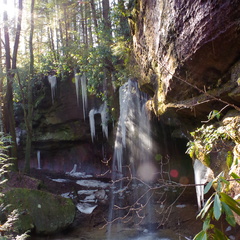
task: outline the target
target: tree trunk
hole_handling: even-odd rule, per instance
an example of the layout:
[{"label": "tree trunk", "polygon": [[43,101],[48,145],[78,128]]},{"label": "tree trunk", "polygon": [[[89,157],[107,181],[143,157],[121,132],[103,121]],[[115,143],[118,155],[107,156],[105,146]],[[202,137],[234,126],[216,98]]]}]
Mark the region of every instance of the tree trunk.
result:
[{"label": "tree trunk", "polygon": [[69,39],[68,30],[69,30],[68,26],[67,15],[67,10],[65,6],[64,9],[64,17],[65,31],[65,46],[68,47],[69,43]]},{"label": "tree trunk", "polygon": [[[102,1],[103,9],[103,21],[106,34],[106,36],[104,36],[106,44],[107,42],[109,46],[110,46],[112,42],[112,33],[110,17],[110,9],[109,0],[104,0]],[[112,61],[107,55],[105,58],[105,65],[107,65],[104,70],[105,80],[103,83],[103,91],[104,91],[106,96],[108,97],[109,96],[113,93],[113,88],[112,83],[111,72],[114,67],[113,66]]]},{"label": "tree trunk", "polygon": [[111,30],[111,24],[109,16],[110,9],[109,0],[104,0],[102,1],[103,9],[103,16],[104,26],[109,30]]},{"label": "tree trunk", "polygon": [[[120,24],[119,28],[119,32],[120,36],[124,36],[127,40],[130,36],[130,31],[127,18],[125,16],[121,15],[119,17],[120,19],[119,24],[120,22],[119,26]],[[118,0],[118,7],[121,12],[126,12],[125,6],[124,4],[124,0]]]},{"label": "tree trunk", "polygon": [[[3,108],[2,110],[3,102],[3,79],[4,78],[0,77],[0,131],[3,132]],[[4,74],[3,73],[3,62],[2,55],[3,57],[2,52],[2,41],[0,41],[0,75]],[[1,34],[2,30],[0,27],[0,39],[2,39],[2,35]]]},{"label": "tree trunk", "polygon": [[85,43],[85,27],[84,14],[84,10],[83,6],[80,6],[80,10],[81,20],[81,26],[82,32],[81,30],[82,36],[82,43],[86,44]]},{"label": "tree trunk", "polygon": [[30,171],[30,161],[31,157],[32,141],[32,121],[33,107],[32,88],[32,83],[34,72],[34,61],[33,44],[34,24],[34,8],[35,0],[31,0],[31,12],[30,31],[29,42],[30,60],[29,73],[28,90],[28,109],[26,118],[25,123],[26,121],[27,134],[26,145],[25,160],[25,164],[24,169],[25,173],[29,173]]},{"label": "tree trunk", "polygon": [[[14,44],[13,55],[11,59],[10,48],[9,32],[8,23],[8,15],[6,10],[3,14],[4,26],[5,51],[6,66],[7,80],[7,87],[4,106],[4,126],[6,133],[10,133],[12,142],[12,146],[9,153],[11,158],[12,168],[14,170],[18,170],[17,157],[17,146],[16,142],[15,123],[13,107],[13,90],[12,85],[14,78],[16,67],[17,55],[19,43],[21,27],[22,13],[22,0],[19,0],[18,5],[18,19]],[[4,0],[4,4],[8,5],[7,4],[7,0]],[[11,63],[12,60],[12,65]]]},{"label": "tree trunk", "polygon": [[89,47],[88,36],[88,26],[87,28],[88,24],[88,9],[87,4],[85,4],[85,8],[84,11],[85,9],[84,13],[85,11],[84,21],[85,29],[84,27],[85,32],[84,36],[85,34],[85,44],[87,49]]},{"label": "tree trunk", "polygon": [[97,41],[97,43],[99,43],[98,28],[97,16],[96,11],[95,4],[94,0],[90,0],[91,9],[92,13],[92,17],[94,25],[96,35]]}]

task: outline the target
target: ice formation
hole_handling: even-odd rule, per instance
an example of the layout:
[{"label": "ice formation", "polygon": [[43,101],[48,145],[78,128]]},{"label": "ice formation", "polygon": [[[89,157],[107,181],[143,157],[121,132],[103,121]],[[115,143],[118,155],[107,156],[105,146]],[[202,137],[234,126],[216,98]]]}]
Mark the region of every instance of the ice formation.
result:
[{"label": "ice formation", "polygon": [[38,165],[38,169],[41,169],[41,153],[39,149],[37,152],[37,159]]},{"label": "ice formation", "polygon": [[88,203],[78,203],[77,205],[77,209],[81,212],[87,214],[91,214],[93,211],[97,206],[98,205],[92,205]]},{"label": "ice formation", "polygon": [[79,180],[75,182],[79,185],[88,187],[88,188],[92,187],[101,188],[106,188],[110,186],[112,184],[103,182],[96,180]]},{"label": "ice formation", "polygon": [[[144,106],[147,99],[146,94],[141,93],[139,89],[136,81],[128,80],[129,81],[119,88],[119,96],[120,114],[118,122],[116,137],[114,148],[114,171],[121,177],[122,170],[123,158],[124,149],[128,147],[128,143],[132,144],[131,145],[128,150],[128,155],[130,163],[134,163],[135,159],[139,159],[142,158],[146,159],[148,158],[145,153],[141,158],[140,154],[139,149],[143,149],[151,151],[150,128],[149,121],[148,121]],[[144,147],[141,146],[144,145]],[[139,155],[139,157],[136,156]]]},{"label": "ice formation", "polygon": [[89,115],[90,128],[91,134],[92,142],[94,142],[95,134],[96,134],[95,129],[95,121],[94,116],[95,114],[99,114],[101,115],[101,119],[102,131],[105,137],[108,138],[108,115],[107,104],[105,101],[100,107],[99,109],[95,109],[95,108],[90,110]]},{"label": "ice formation", "polygon": [[48,75],[48,81],[51,87],[51,93],[52,99],[52,103],[54,103],[54,101],[56,93],[57,84],[57,80],[56,76]]},{"label": "ice formation", "polygon": [[82,98],[83,111],[84,121],[85,119],[87,108],[87,79],[85,73],[81,76],[80,82],[81,82]]},{"label": "ice formation", "polygon": [[83,113],[84,120],[85,120],[87,108],[87,79],[85,73],[80,77],[80,74],[75,71],[77,70],[74,70],[75,76],[75,87],[76,89],[77,103],[79,107],[79,93],[80,89],[79,82],[81,86],[82,101]]},{"label": "ice formation", "polygon": [[75,87],[76,91],[77,103],[79,107],[79,84],[80,78],[79,73],[76,73],[76,71],[74,71],[75,75]]},{"label": "ice formation", "polygon": [[94,115],[96,114],[96,110],[95,109],[91,109],[89,113],[90,130],[91,134],[92,142],[94,141],[95,135],[95,122]]},{"label": "ice formation", "polygon": [[198,208],[199,210],[203,207],[204,203],[204,184],[211,180],[213,177],[213,173],[211,169],[203,164],[200,160],[196,159],[195,159],[193,163],[193,165],[195,181],[196,187],[195,185],[197,198]]}]

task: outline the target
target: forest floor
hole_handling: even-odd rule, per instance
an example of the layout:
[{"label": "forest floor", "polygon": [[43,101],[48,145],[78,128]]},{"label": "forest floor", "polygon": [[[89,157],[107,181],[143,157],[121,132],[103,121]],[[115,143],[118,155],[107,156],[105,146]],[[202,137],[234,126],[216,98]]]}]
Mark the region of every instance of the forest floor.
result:
[{"label": "forest floor", "polygon": [[[159,213],[155,220],[152,219],[152,226],[150,230],[159,235],[168,237],[164,239],[179,240],[191,240],[202,228],[202,221],[196,219],[197,211],[195,192],[193,187],[184,191],[178,199],[172,199],[173,204],[165,205],[164,210],[168,209],[168,211],[163,211],[161,207],[160,208],[161,202],[154,205],[155,211]],[[74,223],[65,231],[54,236],[42,237],[33,237],[30,239],[63,239],[102,240],[106,239],[106,235],[109,230],[106,220],[108,218],[109,208],[109,202],[99,204],[92,214],[83,214],[77,210]],[[59,182],[51,180],[66,178],[65,173],[56,173],[45,170],[32,169],[29,176],[23,175],[19,173],[11,174],[8,185],[11,187],[21,187],[33,189],[38,189],[50,192],[54,194],[60,195],[64,193],[72,193],[72,195],[77,194],[78,190],[90,189],[86,186],[84,187],[76,184],[76,179],[69,176],[66,177],[73,181],[65,182]],[[161,238],[129,238],[129,236],[136,236],[137,233],[144,233],[149,232],[148,226],[145,226],[144,221],[138,224],[127,216],[123,218],[121,231],[117,225],[112,224],[112,231],[116,231],[115,235],[112,239],[124,240],[129,239],[163,239]],[[237,235],[239,228],[228,231],[229,235],[235,236],[235,240],[240,239]],[[110,180],[102,177],[100,180],[107,183]],[[78,196],[73,200],[76,204],[80,200]],[[222,225],[223,229],[228,226]],[[119,229],[114,230],[115,227]]]}]

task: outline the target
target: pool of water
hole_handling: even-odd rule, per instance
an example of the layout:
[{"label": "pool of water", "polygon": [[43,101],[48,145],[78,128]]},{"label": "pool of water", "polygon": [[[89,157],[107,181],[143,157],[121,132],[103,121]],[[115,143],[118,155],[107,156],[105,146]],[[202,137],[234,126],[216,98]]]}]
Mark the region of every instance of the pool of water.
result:
[{"label": "pool of water", "polygon": [[52,236],[39,236],[29,238],[32,240],[41,240],[45,239],[52,240],[185,240],[191,238],[185,238],[185,236],[182,236],[175,231],[168,229],[164,230],[160,230],[156,232],[149,232],[143,229],[139,230],[134,229],[130,228],[122,229],[118,226],[114,225],[109,232],[106,228],[102,229],[88,227],[84,228],[77,229],[71,232],[64,233]]}]

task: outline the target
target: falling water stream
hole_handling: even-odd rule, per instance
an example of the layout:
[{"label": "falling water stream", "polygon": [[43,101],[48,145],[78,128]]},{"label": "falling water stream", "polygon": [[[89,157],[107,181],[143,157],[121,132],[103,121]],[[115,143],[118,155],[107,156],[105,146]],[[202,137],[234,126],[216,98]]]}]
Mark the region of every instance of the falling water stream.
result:
[{"label": "falling water stream", "polygon": [[[131,191],[131,201],[136,209],[138,204],[140,205],[140,198],[146,205],[148,214],[147,216],[149,224],[153,217],[154,212],[151,208],[150,193],[141,186],[141,191],[138,190],[141,182],[150,183],[154,181],[157,170],[153,163],[152,148],[152,142],[150,122],[148,116],[145,105],[148,99],[147,95],[141,92],[138,88],[137,82],[130,80],[120,88],[119,93],[120,114],[117,127],[116,138],[114,148],[114,153],[112,169],[113,174],[111,178],[117,182],[111,192],[111,199],[109,213],[108,240],[114,239],[111,232],[112,228],[112,224],[117,219],[125,218],[126,212],[118,209],[125,209],[125,196],[128,191]],[[130,176],[131,185],[125,183],[123,180],[127,174],[128,176],[130,171]],[[117,220],[118,232],[124,229],[122,222]],[[145,237],[141,236],[135,239],[153,239],[153,234],[151,238],[145,234]],[[133,216],[138,210],[132,212]],[[140,220],[135,216],[137,222]],[[118,210],[115,212],[116,205]],[[141,192],[147,192],[142,194]]]}]

